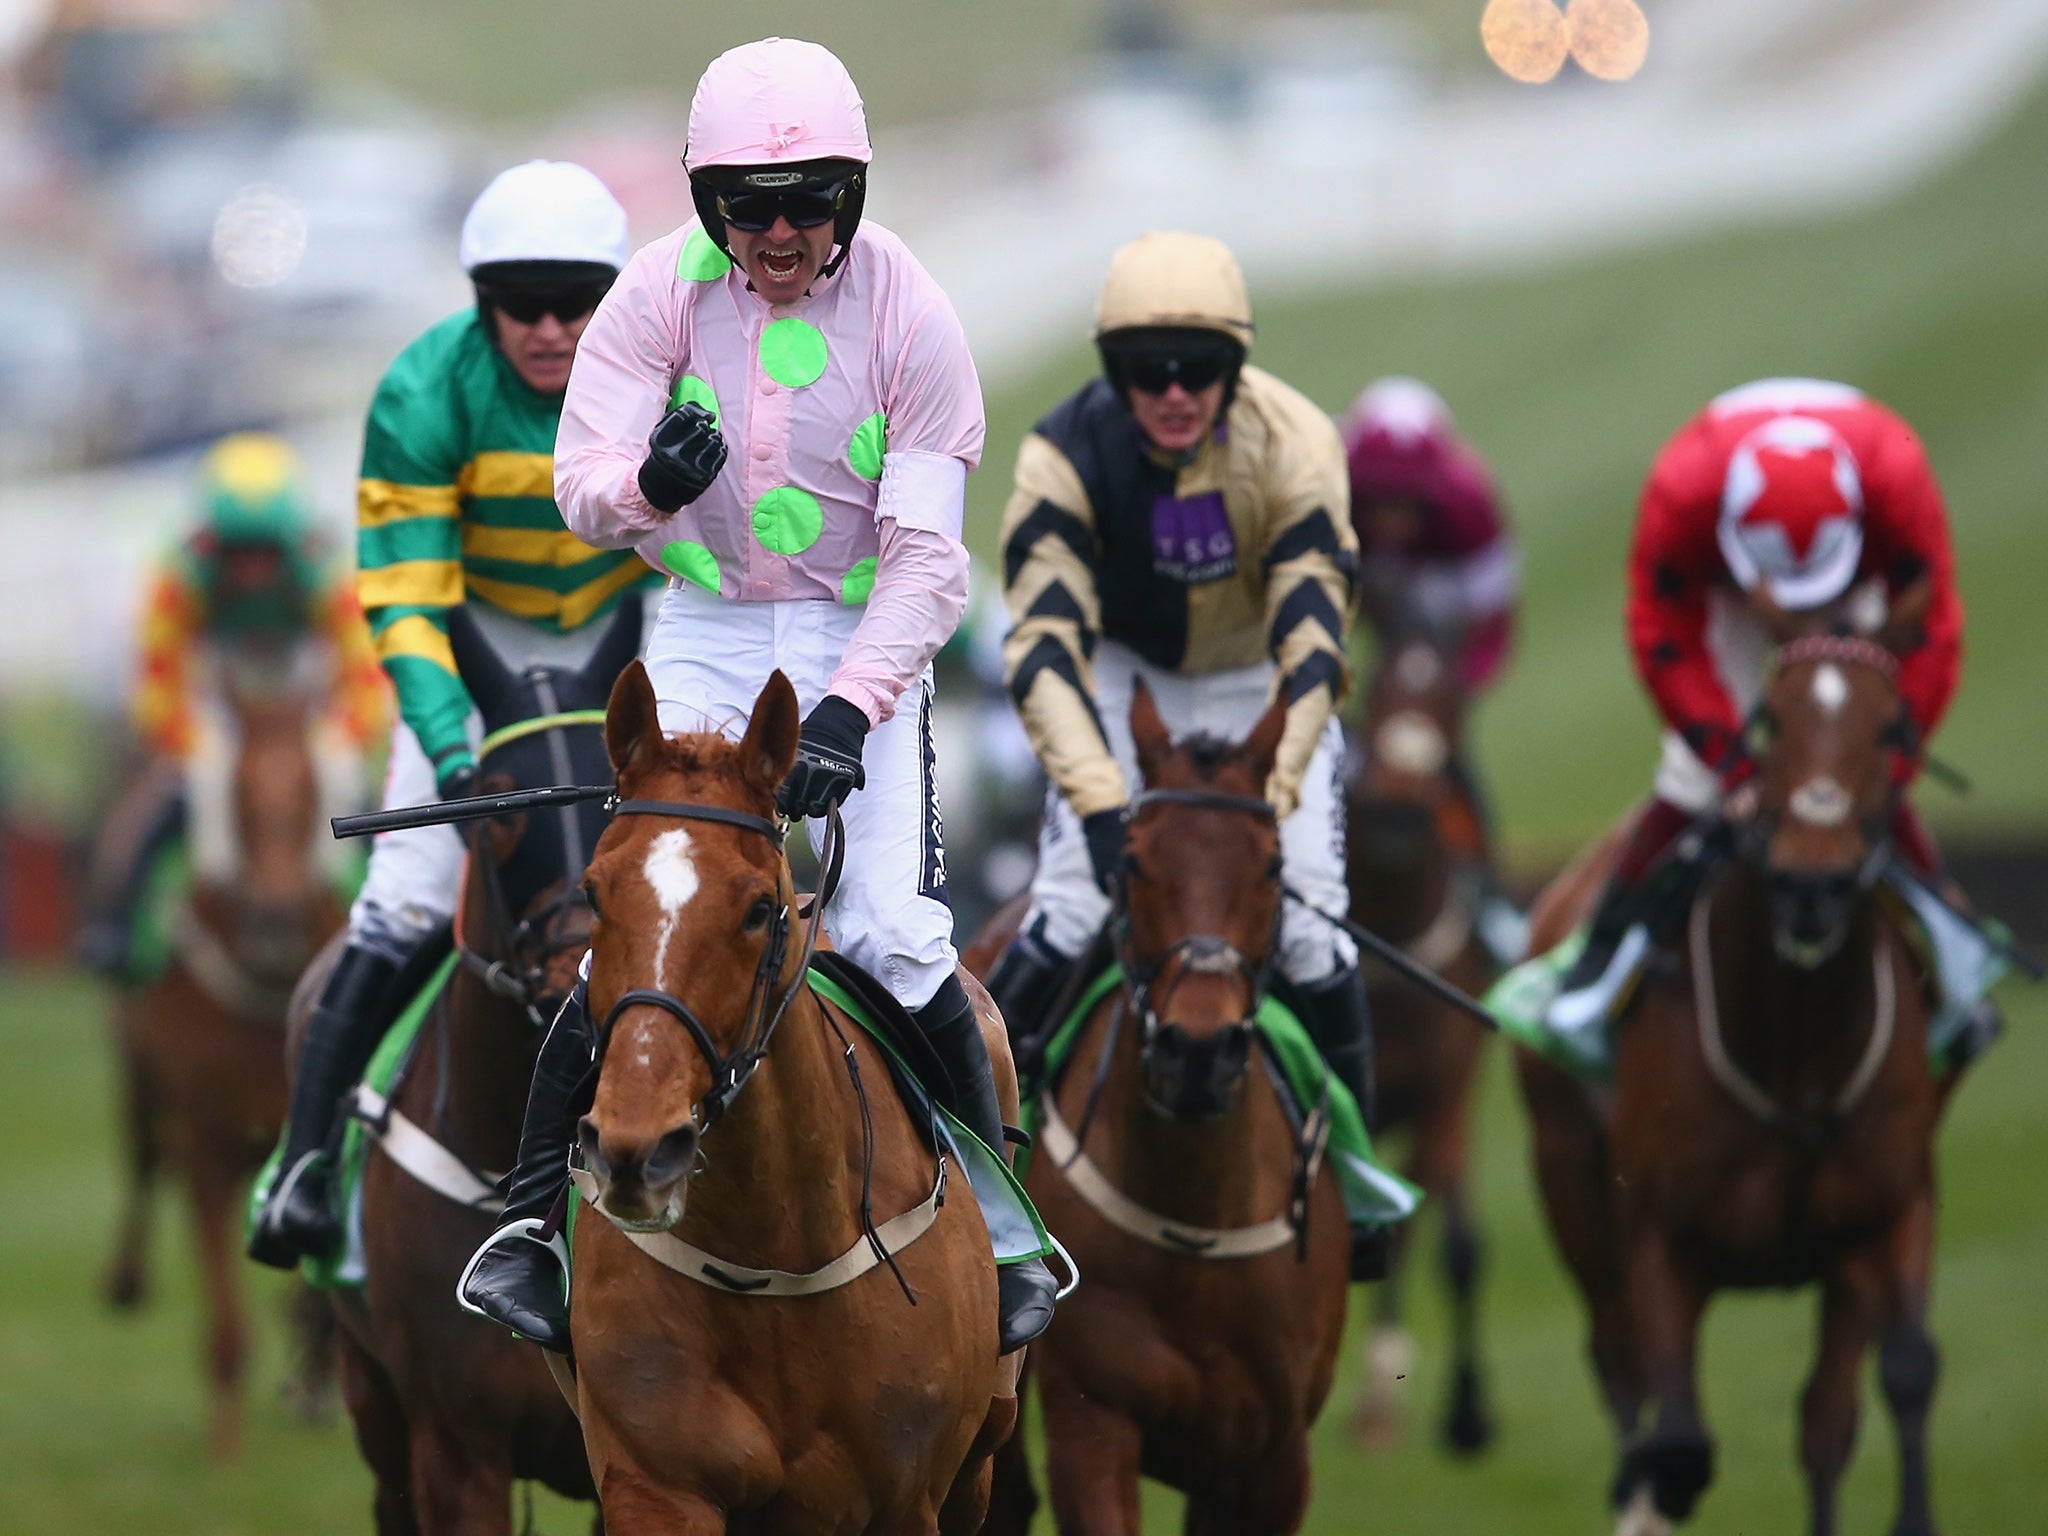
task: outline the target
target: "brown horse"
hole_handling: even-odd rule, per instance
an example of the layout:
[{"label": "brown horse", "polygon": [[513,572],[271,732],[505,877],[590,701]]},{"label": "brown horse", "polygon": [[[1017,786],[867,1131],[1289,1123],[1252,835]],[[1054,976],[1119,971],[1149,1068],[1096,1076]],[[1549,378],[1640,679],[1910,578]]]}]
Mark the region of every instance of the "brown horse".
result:
[{"label": "brown horse", "polygon": [[[1881,642],[1808,632],[1775,615],[1783,646],[1758,719],[1769,738],[1753,817],[1735,822],[1735,857],[1698,899],[1675,951],[1651,967],[1619,1031],[1612,1093],[1594,1090],[1525,1052],[1517,1060],[1533,1122],[1540,1186],[1554,1234],[1589,1307],[1592,1355],[1624,1450],[1614,1492],[1626,1536],[1665,1531],[1688,1515],[1713,1474],[1713,1447],[1702,1422],[1694,1376],[1697,1328],[1708,1298],[1719,1288],[1820,1285],[1821,1348],[1802,1400],[1801,1451],[1815,1536],[1836,1530],[1836,1489],[1855,1436],[1861,1359],[1874,1339],[1900,1446],[1901,1487],[1896,1536],[1931,1533],[1925,1433],[1939,1361],[1926,1327],[1935,1199],[1931,1141],[1950,1085],[1930,1068],[1923,980],[1897,914],[1871,887],[1887,846],[1895,795],[1888,764],[1904,720],[1893,653],[1917,621],[1908,602]],[[1555,944],[1588,903],[1603,862],[1589,859],[1560,879],[1538,904],[1535,944]]]},{"label": "brown horse", "polygon": [[[115,1306],[134,1306],[146,1295],[153,1184],[165,1157],[189,1194],[206,1306],[210,1449],[221,1460],[240,1451],[246,1334],[240,1285],[238,1220],[243,1192],[277,1134],[286,1110],[280,1048],[293,981],[343,919],[340,904],[314,853],[322,804],[312,737],[313,696],[256,668],[223,667],[223,697],[233,728],[206,740],[232,750],[232,758],[206,751],[192,777],[188,843],[195,866],[191,886],[171,912],[169,965],[160,977],[123,996],[115,1016],[125,1112],[128,1188],[105,1288]],[[311,1384],[325,1379],[325,1351],[316,1340],[304,1364]]]},{"label": "brown horse", "polygon": [[[1459,787],[1467,699],[1458,679],[1455,646],[1413,625],[1384,644],[1367,690],[1354,771],[1345,790],[1350,916],[1477,997],[1492,980],[1497,968],[1477,932],[1478,907],[1491,853],[1470,796]],[[1476,1301],[1482,1249],[1468,1190],[1472,1095],[1487,1031],[1475,1020],[1368,960],[1366,970],[1374,1025],[1377,1077],[1375,1133],[1404,1128],[1410,1138],[1405,1172],[1441,1214],[1441,1261],[1451,1301],[1452,1377],[1441,1433],[1448,1449],[1468,1455],[1484,1449],[1494,1433],[1479,1363]],[[1394,1266],[1378,1290],[1354,1425],[1368,1445],[1389,1445],[1398,1435],[1412,1343],[1401,1321],[1401,1267],[1406,1230],[1397,1235]]]},{"label": "brown horse", "polygon": [[[376,1479],[375,1512],[379,1536],[480,1536],[511,1531],[514,1479],[535,1479],[569,1497],[593,1497],[579,1430],[538,1349],[457,1307],[454,1289],[466,1261],[495,1225],[499,1202],[491,1182],[512,1163],[540,1037],[574,984],[592,924],[581,890],[585,866],[604,824],[602,809],[592,804],[468,824],[471,853],[455,935],[461,961],[422,1027],[411,1066],[390,1099],[391,1124],[416,1126],[450,1155],[420,1157],[411,1134],[385,1135],[366,1166],[362,1195],[365,1286],[333,1293],[342,1326],[342,1385],[361,1451]],[[638,610],[625,604],[580,669],[543,665],[513,674],[467,621],[450,624],[457,660],[488,731],[480,756],[480,794],[560,782],[602,782],[607,772],[598,707],[639,640]],[[308,977],[306,1005],[318,994],[319,977]]]},{"label": "brown horse", "polygon": [[[982,1525],[992,1455],[1015,1421],[1014,1360],[998,1365],[996,1276],[987,1233],[974,1199],[942,1196],[945,1178],[893,1090],[879,1048],[803,983],[811,926],[801,919],[772,804],[797,748],[796,695],[780,672],[772,675],[737,746],[713,734],[664,738],[645,669],[633,665],[614,689],[606,735],[624,806],[602,840],[588,877],[598,911],[589,995],[604,1040],[599,1082],[580,1140],[592,1210],[575,1227],[572,1314],[579,1408],[606,1527],[612,1534],[836,1531],[965,1536]],[[1007,1115],[1016,1095],[1002,1033],[982,1005]],[[895,1231],[889,1263],[880,1263],[873,1222]],[[697,1245],[689,1262],[652,1256]]]},{"label": "brown horse", "polygon": [[[1041,1394],[1056,1524],[1068,1536],[1138,1536],[1140,1474],[1185,1491],[1193,1536],[1295,1531],[1309,1499],[1309,1430],[1331,1387],[1346,1307],[1349,1235],[1334,1174],[1301,1160],[1298,1134],[1257,1055],[1251,1024],[1270,966],[1281,899],[1278,827],[1262,797],[1285,719],[1280,704],[1270,707],[1241,746],[1199,737],[1175,745],[1142,683],[1130,713],[1144,785],[1130,823],[1120,950],[1128,984],[1093,1007],[1049,1102],[1026,1186],[1085,1277],[1033,1353]],[[1008,1454],[999,1529],[1021,1533],[1036,1501],[1017,1455]]]}]

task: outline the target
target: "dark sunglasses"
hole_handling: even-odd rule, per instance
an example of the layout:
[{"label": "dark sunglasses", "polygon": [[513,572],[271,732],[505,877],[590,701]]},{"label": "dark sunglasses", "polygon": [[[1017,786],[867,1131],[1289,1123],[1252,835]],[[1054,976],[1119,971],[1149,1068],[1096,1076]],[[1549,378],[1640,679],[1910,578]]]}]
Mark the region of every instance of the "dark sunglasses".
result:
[{"label": "dark sunglasses", "polygon": [[610,281],[548,289],[483,287],[481,291],[484,298],[501,313],[520,324],[535,324],[545,315],[551,314],[565,324],[590,314],[610,289]]},{"label": "dark sunglasses", "polygon": [[1138,353],[1125,359],[1122,366],[1124,379],[1130,387],[1151,395],[1162,394],[1175,383],[1191,394],[1199,393],[1220,381],[1229,369],[1233,359],[1217,352],[1203,351],[1183,354],[1161,353]]},{"label": "dark sunglasses", "polygon": [[780,217],[797,229],[812,229],[835,219],[843,206],[847,183],[842,181],[820,186],[720,193],[716,202],[719,214],[729,226],[747,233],[767,232]]}]

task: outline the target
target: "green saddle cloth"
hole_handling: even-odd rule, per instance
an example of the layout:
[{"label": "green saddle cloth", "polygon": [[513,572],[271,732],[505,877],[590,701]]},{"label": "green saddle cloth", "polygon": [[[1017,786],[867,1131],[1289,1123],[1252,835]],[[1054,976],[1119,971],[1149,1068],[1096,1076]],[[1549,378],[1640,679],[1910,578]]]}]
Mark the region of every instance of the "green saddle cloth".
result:
[{"label": "green saddle cloth", "polygon": [[[1970,1022],[1973,1010],[2011,969],[2011,931],[1994,918],[1963,919],[1918,879],[1893,869],[1882,877],[1880,889],[1897,901],[1934,980],[1935,1004],[1928,1031],[1929,1059],[1941,1062]],[[1550,950],[1524,961],[1503,975],[1482,1000],[1506,1036],[1576,1075],[1597,1081],[1612,1076],[1616,1034],[1634,996],[1643,961],[1615,987],[1607,1011],[1582,1028],[1558,1028],[1550,1015],[1562,982],[1588,941],[1583,924]]]},{"label": "green saddle cloth", "polygon": [[[345,1121],[338,1169],[331,1193],[342,1215],[344,1239],[338,1250],[326,1259],[303,1259],[299,1270],[308,1284],[320,1290],[363,1286],[367,1273],[362,1220],[363,1177],[372,1143],[369,1128],[352,1114]],[[366,1067],[362,1081],[381,1097],[389,1098],[411,1053],[425,1019],[445,989],[458,963],[458,954],[451,951],[393,1023]],[[282,1142],[260,1170],[253,1185],[245,1224],[250,1230],[281,1170]]]},{"label": "green saddle cloth", "polygon": [[[955,1166],[966,1174],[989,1232],[996,1261],[1001,1266],[1049,1256],[1054,1247],[1032,1202],[1000,1151],[988,1147],[977,1135],[928,1093],[864,1000],[815,967],[806,977],[813,992],[838,1007],[884,1052],[891,1065],[891,1077],[914,1118],[934,1114]],[[572,1185],[569,1218],[571,1231],[582,1202]]]},{"label": "green saddle cloth", "polygon": [[[1384,1225],[1407,1219],[1421,1204],[1422,1190],[1379,1163],[1355,1099],[1331,1071],[1302,1023],[1284,1003],[1269,995],[1262,1000],[1254,1022],[1293,1099],[1296,1111],[1304,1116],[1327,1102],[1330,1122],[1327,1156],[1337,1175],[1349,1221],[1355,1225]],[[1088,1018],[1099,1002],[1122,984],[1121,970],[1113,965],[1086,988],[1047,1046],[1045,1083],[1057,1084],[1070,1062]],[[1036,1134],[1040,1116],[1037,1101],[1025,1105],[1026,1129]]]}]

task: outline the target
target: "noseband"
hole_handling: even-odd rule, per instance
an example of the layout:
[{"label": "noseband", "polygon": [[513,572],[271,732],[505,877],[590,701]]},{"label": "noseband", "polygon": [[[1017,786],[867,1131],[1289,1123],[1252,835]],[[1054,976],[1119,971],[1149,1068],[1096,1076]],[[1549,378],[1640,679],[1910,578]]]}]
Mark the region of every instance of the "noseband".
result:
[{"label": "noseband", "polygon": [[[703,1021],[680,998],[658,987],[632,989],[617,997],[599,1027],[598,1054],[601,1061],[617,1019],[632,1006],[652,1006],[670,1015],[683,1026],[711,1068],[712,1086],[696,1107],[704,1130],[717,1123],[765,1057],[775,1031],[805,981],[816,946],[819,924],[815,919],[837,884],[844,835],[836,806],[828,814],[826,848],[819,894],[810,906],[799,963],[790,984],[777,995],[773,986],[783,967],[795,911],[786,898],[773,920],[749,991],[741,1042],[729,1053],[720,1050]],[[613,800],[607,807],[615,815],[641,815],[728,825],[765,836],[780,853],[784,844],[784,829],[774,821],[749,813],[706,804],[645,800]]]},{"label": "noseband", "polygon": [[[1256,1016],[1269,986],[1280,921],[1280,907],[1276,905],[1275,920],[1264,954],[1254,961],[1220,936],[1203,934],[1185,935],[1152,959],[1140,959],[1131,948],[1131,916],[1126,892],[1120,888],[1114,921],[1115,949],[1132,1007],[1140,1023],[1142,1044],[1149,1048],[1162,1026],[1159,1010],[1184,978],[1192,974],[1236,974],[1247,988],[1246,1013],[1241,1023],[1249,1025]],[[1202,790],[1164,788],[1145,790],[1133,800],[1131,820],[1150,805],[1171,804],[1246,814],[1276,823],[1275,808],[1263,798]],[[1177,956],[1182,962],[1163,993],[1155,996],[1155,986]]]}]

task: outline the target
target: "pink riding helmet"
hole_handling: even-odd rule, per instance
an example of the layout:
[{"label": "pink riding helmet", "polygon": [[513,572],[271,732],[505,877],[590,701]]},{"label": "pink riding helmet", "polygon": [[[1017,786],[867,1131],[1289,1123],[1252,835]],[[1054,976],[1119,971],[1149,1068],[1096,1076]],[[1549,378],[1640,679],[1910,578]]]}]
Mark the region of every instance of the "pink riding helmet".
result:
[{"label": "pink riding helmet", "polygon": [[828,159],[870,162],[871,151],[862,99],[844,65],[831,51],[816,43],[772,37],[728,50],[712,61],[699,82],[691,107],[685,163],[692,173],[713,167],[758,166]]}]

